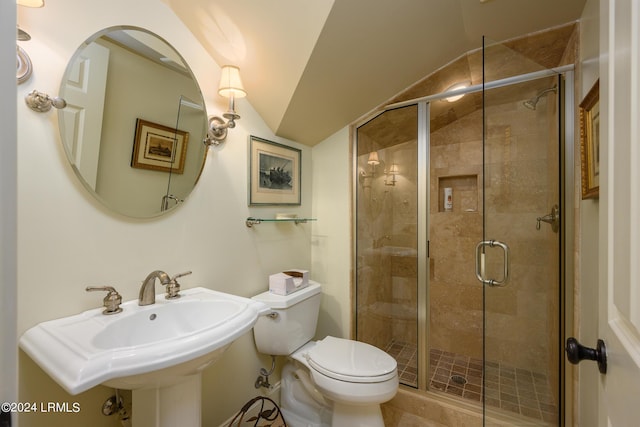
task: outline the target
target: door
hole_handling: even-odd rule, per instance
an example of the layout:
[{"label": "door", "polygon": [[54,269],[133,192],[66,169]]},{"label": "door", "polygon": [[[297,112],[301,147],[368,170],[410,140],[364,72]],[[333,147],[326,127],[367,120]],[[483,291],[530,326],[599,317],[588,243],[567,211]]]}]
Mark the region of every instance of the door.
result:
[{"label": "door", "polygon": [[601,375],[599,390],[599,426],[627,427],[637,425],[640,414],[640,175],[638,168],[640,158],[638,118],[640,114],[640,74],[637,68],[640,58],[640,1],[619,2],[603,0],[600,7],[601,58],[600,69],[600,106],[601,116],[600,139],[600,189],[599,202],[600,224],[599,280],[600,284],[599,303],[599,335],[607,345],[608,366],[606,375]]},{"label": "door", "polygon": [[557,75],[486,90],[484,94],[483,193],[483,241],[476,246],[477,277],[484,283],[483,306],[484,402],[486,416],[505,412],[519,418],[518,425],[560,425],[562,401],[560,367],[562,354],[560,333],[562,276],[561,249],[561,176],[560,103],[561,81]]},{"label": "door", "polygon": [[[106,90],[109,55],[109,49],[95,43],[91,43],[81,53],[72,64],[64,90],[67,107],[59,112],[60,116],[60,127],[69,157],[85,181],[92,189],[96,190],[100,146]],[[70,122],[75,125],[69,127]]]}]

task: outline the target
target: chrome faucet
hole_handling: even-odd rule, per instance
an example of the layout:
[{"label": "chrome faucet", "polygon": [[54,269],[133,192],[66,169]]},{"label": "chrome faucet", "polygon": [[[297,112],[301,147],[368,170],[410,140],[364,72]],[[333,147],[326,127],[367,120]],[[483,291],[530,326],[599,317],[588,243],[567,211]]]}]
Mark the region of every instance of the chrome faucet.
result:
[{"label": "chrome faucet", "polygon": [[138,305],[142,306],[154,304],[155,302],[155,282],[156,278],[159,279],[161,284],[167,286],[167,292],[166,299],[180,298],[179,292],[180,286],[176,279],[185,275],[191,274],[191,271],[179,274],[170,279],[168,274],[157,269],[149,274],[144,281],[140,289]]}]

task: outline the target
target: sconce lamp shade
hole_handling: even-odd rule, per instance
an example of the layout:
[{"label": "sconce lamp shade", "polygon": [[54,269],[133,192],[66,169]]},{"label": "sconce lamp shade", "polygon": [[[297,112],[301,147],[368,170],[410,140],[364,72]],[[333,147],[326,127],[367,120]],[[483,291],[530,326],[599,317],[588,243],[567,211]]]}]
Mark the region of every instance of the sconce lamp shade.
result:
[{"label": "sconce lamp shade", "polygon": [[240,77],[239,68],[235,66],[226,65],[221,68],[221,75],[218,93],[222,96],[229,98],[232,96],[238,98],[247,96]]},{"label": "sconce lamp shade", "polygon": [[44,0],[16,0],[16,4],[22,6],[30,7],[35,8],[40,8],[44,6]]},{"label": "sconce lamp shade", "polygon": [[397,164],[393,163],[390,168],[389,171],[390,174],[398,174],[399,172],[399,170]]},{"label": "sconce lamp shade", "polygon": [[371,165],[377,165],[380,163],[377,151],[374,151],[369,154],[369,155],[367,163]]}]

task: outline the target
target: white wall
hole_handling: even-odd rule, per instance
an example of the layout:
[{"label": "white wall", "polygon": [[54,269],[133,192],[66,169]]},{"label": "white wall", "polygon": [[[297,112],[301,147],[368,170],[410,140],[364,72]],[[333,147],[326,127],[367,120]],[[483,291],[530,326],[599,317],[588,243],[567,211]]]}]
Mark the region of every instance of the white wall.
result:
[{"label": "white wall", "polygon": [[14,97],[16,92],[15,67],[15,1],[2,1],[0,5],[0,91],[3,95],[0,99],[0,127],[2,134],[0,141],[0,350],[0,402],[17,402],[17,368],[16,331],[16,285],[17,275],[16,236],[17,210],[16,205],[17,195],[16,190],[17,184],[16,159],[17,155],[16,134],[16,117]]},{"label": "white wall", "polygon": [[[251,94],[236,104],[242,118],[223,146],[210,151],[201,180],[189,199],[181,208],[161,218],[152,220],[132,220],[109,212],[90,197],[67,163],[59,136],[56,112],[36,113],[26,107],[22,98],[33,89],[56,95],[64,69],[75,50],[86,38],[103,28],[123,24],[144,27],[166,39],[180,52],[193,69],[204,93],[209,114],[218,114],[226,109],[226,100],[216,96],[219,68],[167,6],[159,0],[88,2],[80,0],[48,1],[43,9],[20,9],[18,22],[33,38],[25,45],[34,63],[34,77],[18,88],[17,100],[18,130],[18,335],[39,322],[80,312],[101,305],[101,295],[83,291],[86,285],[112,285],[121,292],[125,300],[135,299],[141,282],[151,270],[161,269],[173,274],[191,269],[194,273],[182,280],[183,288],[203,286],[248,297],[266,289],[268,274],[292,267],[311,268],[311,225],[285,225],[263,224],[249,230],[244,223],[246,216],[271,216],[278,211],[295,212],[302,216],[311,216],[311,150],[274,136],[250,105]],[[247,208],[247,180],[248,138],[250,134],[302,148],[302,206],[297,208]],[[230,348],[221,362],[205,371],[203,391],[203,426],[217,426],[232,415],[251,397],[257,394],[253,386],[259,367],[268,364],[268,358],[256,354],[251,334],[246,334]],[[112,391],[103,387],[72,397],[56,384],[25,355],[21,352],[19,377],[20,401],[80,402],[80,414],[25,414],[20,417],[20,427],[81,425],[106,426],[118,425],[114,417],[108,418],[100,415],[100,406]],[[2,180],[2,188],[10,193],[11,185]]]},{"label": "white wall", "polygon": [[[575,315],[576,323],[575,337],[584,345],[591,347],[596,343],[598,330],[598,240],[599,204],[597,199],[581,200],[579,207],[579,240],[577,248],[579,252]],[[577,97],[582,100],[599,77],[599,0],[587,0],[580,22],[580,84]],[[583,363],[573,368],[578,375],[577,394],[578,406],[573,425],[587,425],[589,420],[597,420],[597,396],[599,373],[589,364]],[[580,194],[580,177],[577,176],[577,194]],[[579,132],[579,123],[576,123],[576,132]]]}]

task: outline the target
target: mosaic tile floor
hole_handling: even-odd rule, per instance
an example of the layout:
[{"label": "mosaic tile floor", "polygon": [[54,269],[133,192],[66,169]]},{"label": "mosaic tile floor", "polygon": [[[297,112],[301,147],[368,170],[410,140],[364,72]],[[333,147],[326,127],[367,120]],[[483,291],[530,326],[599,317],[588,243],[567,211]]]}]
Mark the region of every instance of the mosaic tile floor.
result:
[{"label": "mosaic tile floor", "polygon": [[[486,364],[486,404],[498,408],[554,424],[558,418],[558,410],[546,375],[489,361]],[[482,399],[483,360],[431,348],[430,355],[430,389],[444,392],[480,403]],[[392,341],[385,350],[397,360],[400,379],[402,383],[411,386],[417,386],[417,354],[415,345]]]},{"label": "mosaic tile floor", "polygon": [[410,386],[417,387],[417,354],[416,345],[393,341],[384,349],[387,353],[396,359],[399,378],[401,383]]}]

